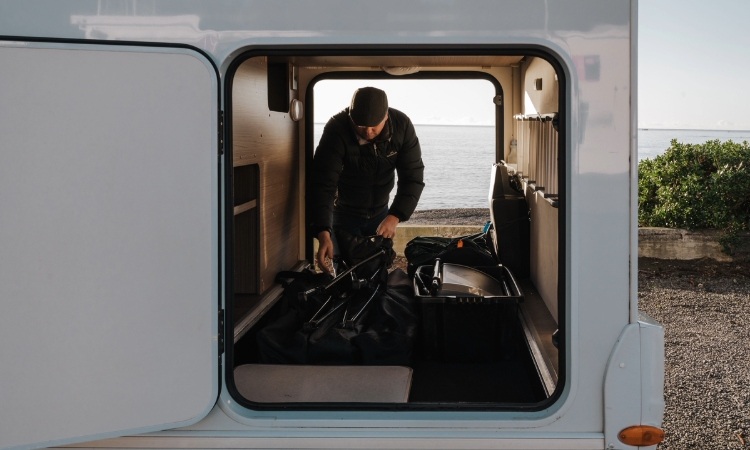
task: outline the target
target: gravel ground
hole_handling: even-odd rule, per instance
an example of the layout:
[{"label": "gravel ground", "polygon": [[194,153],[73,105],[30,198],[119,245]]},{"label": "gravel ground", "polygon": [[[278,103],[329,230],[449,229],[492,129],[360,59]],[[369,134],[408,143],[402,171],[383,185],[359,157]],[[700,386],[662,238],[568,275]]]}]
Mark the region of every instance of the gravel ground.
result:
[{"label": "gravel ground", "polygon": [[750,449],[750,325],[750,263],[717,263],[711,260],[685,261],[662,261],[642,258],[639,262],[639,294],[640,308],[665,326],[665,392],[666,408],[663,426],[666,433],[665,441],[657,448],[662,450],[709,449]]},{"label": "gravel ground", "polygon": [[[665,441],[658,446],[658,450],[687,450],[750,449],[750,260],[727,263],[720,263],[710,259],[687,261],[668,261],[639,257],[639,308],[658,321],[665,327],[665,399],[666,405],[663,427],[666,433]],[[434,210],[416,211],[408,223],[416,224],[482,225],[490,220],[486,209]]]}]

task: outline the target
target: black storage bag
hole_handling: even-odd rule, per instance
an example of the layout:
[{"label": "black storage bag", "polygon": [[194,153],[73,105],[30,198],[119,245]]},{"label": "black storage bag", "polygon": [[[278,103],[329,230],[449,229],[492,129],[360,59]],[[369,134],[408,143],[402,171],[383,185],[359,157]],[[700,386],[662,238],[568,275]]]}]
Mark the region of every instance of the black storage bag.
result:
[{"label": "black storage bag", "polygon": [[455,238],[439,237],[417,237],[408,242],[403,253],[408,261],[407,268],[408,276],[413,277],[418,267],[425,265],[432,266],[438,258],[444,263],[453,263],[473,267],[492,266],[497,264],[497,260],[488,244],[489,235],[483,232]]},{"label": "black storage bag", "polygon": [[[383,252],[381,256],[358,266],[354,277],[345,272],[335,280],[328,276],[310,272],[294,275],[288,271],[279,275],[293,278],[285,287],[283,306],[286,310],[279,319],[259,331],[257,335],[260,362],[277,364],[366,365],[406,365],[410,363],[418,322],[411,290],[408,286],[387,287],[387,266],[393,258],[391,240],[352,237],[345,252],[354,266],[365,260],[368,252]],[[378,265],[370,263],[378,259]],[[370,280],[364,284],[360,280]]]},{"label": "black storage bag", "polygon": [[338,260],[345,268],[358,264],[378,252],[383,252],[382,256],[371,260],[357,268],[356,273],[362,276],[371,276],[377,272],[376,283],[385,283],[388,272],[388,268],[392,265],[395,258],[395,252],[393,249],[393,241],[379,236],[363,236],[353,235],[343,230],[336,230],[335,234],[339,253]]}]

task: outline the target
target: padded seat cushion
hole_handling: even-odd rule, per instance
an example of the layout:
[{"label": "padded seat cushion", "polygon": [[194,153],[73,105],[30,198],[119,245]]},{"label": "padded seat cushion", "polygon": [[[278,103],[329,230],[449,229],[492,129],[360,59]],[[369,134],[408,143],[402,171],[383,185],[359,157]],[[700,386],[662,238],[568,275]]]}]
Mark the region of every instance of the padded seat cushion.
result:
[{"label": "padded seat cushion", "polygon": [[355,402],[378,403],[406,403],[408,399],[412,376],[412,368],[397,366],[324,366],[248,364],[239,366],[234,370],[235,384],[240,394],[249,401],[264,403],[303,402]]}]

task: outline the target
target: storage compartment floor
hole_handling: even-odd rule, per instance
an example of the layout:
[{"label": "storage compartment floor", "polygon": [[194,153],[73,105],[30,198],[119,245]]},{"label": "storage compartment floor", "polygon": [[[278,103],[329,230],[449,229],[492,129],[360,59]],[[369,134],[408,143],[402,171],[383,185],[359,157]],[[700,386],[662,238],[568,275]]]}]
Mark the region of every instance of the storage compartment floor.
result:
[{"label": "storage compartment floor", "polygon": [[[505,405],[538,403],[546,398],[543,387],[522,332],[520,322],[516,317],[505,324],[506,336],[510,343],[510,347],[505,346],[500,354],[492,355],[488,362],[444,362],[426,358],[418,342],[415,346],[414,358],[409,366],[414,369],[408,403],[472,404]],[[260,362],[256,341],[257,330],[261,329],[277,317],[277,308],[273,308],[244,336],[235,344],[233,362],[235,367],[244,364],[254,364]]]},{"label": "storage compartment floor", "polygon": [[[473,363],[428,361],[416,359],[411,366],[413,373],[408,403],[434,403],[527,404],[540,402],[546,398],[539,377],[534,368],[529,353],[524,351],[521,358],[491,362],[483,362]],[[257,360],[241,358],[243,363],[257,363]]]},{"label": "storage compartment floor", "polygon": [[422,361],[414,363],[412,385],[408,402],[495,403],[534,403],[542,401],[545,397],[536,373],[529,370],[528,363],[520,361],[505,361],[486,363],[447,363]]}]

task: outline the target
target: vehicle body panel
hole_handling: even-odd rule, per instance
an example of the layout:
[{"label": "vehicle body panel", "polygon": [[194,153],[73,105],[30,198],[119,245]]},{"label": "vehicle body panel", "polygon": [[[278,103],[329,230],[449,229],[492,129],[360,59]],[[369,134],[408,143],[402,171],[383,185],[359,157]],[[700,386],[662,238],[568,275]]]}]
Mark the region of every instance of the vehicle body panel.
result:
[{"label": "vehicle body panel", "polygon": [[[206,53],[224,77],[237,58],[250,52],[261,55],[280,50],[329,54],[360,51],[371,55],[403,52],[413,49],[438,52],[461,51],[483,54],[510,49],[527,49],[544,53],[557,65],[564,82],[565,110],[560,112],[564,129],[563,185],[566,196],[561,219],[561,318],[565,345],[564,384],[555,401],[541,409],[499,411],[279,410],[250,409],[238,404],[225,388],[210,415],[194,425],[141,437],[127,437],[90,445],[197,447],[241,446],[279,448],[306,446],[310,448],[404,447],[425,448],[582,448],[626,448],[616,441],[616,426],[608,428],[604,422],[636,424],[643,413],[637,407],[620,409],[615,403],[623,396],[659,397],[658,375],[652,385],[642,380],[639,371],[626,371],[624,382],[636,392],[604,387],[621,336],[637,325],[636,253],[634,175],[636,114],[635,49],[636,1],[611,0],[434,2],[388,1],[372,4],[333,1],[272,3],[249,1],[222,4],[200,1],[103,2],[5,2],[0,8],[0,35],[24,39],[96,39],[98,44],[128,42],[190,45]],[[220,249],[215,205],[219,181],[209,177],[196,194],[203,198],[198,207],[184,208],[188,217],[204,215],[188,239],[202,241],[205,260],[193,261],[190,270],[212,266],[183,288],[207,298],[190,313],[216,316]],[[659,365],[659,344],[657,336],[645,332],[640,338],[627,338],[628,348],[646,347],[653,364],[648,365],[649,372],[664,372]],[[503,86],[517,106],[522,102],[514,72],[507,68],[483,68],[513,86]],[[215,355],[201,353],[201,372],[217,371],[216,357],[207,368],[203,364]],[[169,271],[175,279],[192,277],[174,266]],[[660,420],[657,397],[649,423]],[[163,349],[166,361],[183,349]],[[293,185],[303,199],[304,182]],[[216,175],[215,164],[201,168]],[[508,128],[512,117],[505,116],[502,125]],[[307,83],[314,74],[311,70],[301,82]],[[34,12],[39,5],[47,8],[43,14]],[[216,149],[217,143],[205,144],[206,150]],[[168,332],[161,330],[159,336],[168,341]],[[507,149],[511,134],[502,145]],[[304,129],[295,138],[304,139]],[[207,391],[200,403],[212,394]]]}]

